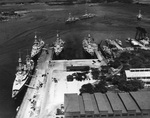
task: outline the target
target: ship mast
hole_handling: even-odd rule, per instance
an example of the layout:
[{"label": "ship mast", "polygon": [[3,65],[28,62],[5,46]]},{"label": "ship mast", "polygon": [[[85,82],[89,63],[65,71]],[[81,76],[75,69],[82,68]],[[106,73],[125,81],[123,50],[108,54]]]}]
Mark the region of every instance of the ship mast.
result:
[{"label": "ship mast", "polygon": [[20,71],[22,68],[22,61],[21,56],[21,52],[19,50],[18,54],[19,52],[19,56],[18,63],[19,63],[18,70]]},{"label": "ship mast", "polygon": [[139,10],[139,14],[137,16],[137,20],[141,20],[142,18],[141,10]]},{"label": "ship mast", "polygon": [[35,33],[34,40],[35,38],[34,43],[34,44],[38,44],[37,33],[36,31]]},{"label": "ship mast", "polygon": [[57,29],[57,36],[56,34],[57,40],[59,40],[59,34]]}]

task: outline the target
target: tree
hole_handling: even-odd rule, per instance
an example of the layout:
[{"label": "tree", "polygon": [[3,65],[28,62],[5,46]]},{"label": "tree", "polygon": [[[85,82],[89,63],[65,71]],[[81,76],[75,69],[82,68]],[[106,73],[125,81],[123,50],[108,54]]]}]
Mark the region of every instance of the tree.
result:
[{"label": "tree", "polygon": [[94,80],[96,80],[100,77],[99,76],[100,71],[96,68],[91,68],[92,72],[91,73],[93,77]]},{"label": "tree", "polygon": [[97,92],[106,93],[108,90],[106,86],[107,86],[106,81],[102,81],[104,80],[101,81],[97,84],[95,85],[94,92]]},{"label": "tree", "polygon": [[68,75],[67,77],[67,81],[73,81],[73,79],[74,79],[72,75]]},{"label": "tree", "polygon": [[118,59],[113,60],[115,61],[111,61],[109,62],[110,66],[110,67],[117,68],[121,65],[120,60]]},{"label": "tree", "polygon": [[129,61],[129,65],[130,64],[132,68],[138,68],[143,67],[143,62],[140,58],[135,56],[136,57],[134,57]]},{"label": "tree", "polygon": [[127,92],[134,91],[138,91],[140,89],[144,88],[144,85],[142,81],[138,80],[134,79],[136,80],[125,81],[123,82],[119,82],[118,87],[119,90]]},{"label": "tree", "polygon": [[90,83],[86,84],[82,85],[82,86],[80,90],[80,94],[85,93],[90,93],[90,94],[94,93],[94,86],[91,84]]}]

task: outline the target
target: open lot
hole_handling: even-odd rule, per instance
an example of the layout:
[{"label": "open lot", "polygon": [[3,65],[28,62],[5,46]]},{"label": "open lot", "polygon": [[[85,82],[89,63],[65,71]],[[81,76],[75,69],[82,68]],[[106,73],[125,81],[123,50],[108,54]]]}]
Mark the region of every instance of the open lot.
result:
[{"label": "open lot", "polygon": [[[150,6],[144,5],[136,5],[113,3],[115,4],[101,4],[98,6],[88,7],[88,5],[61,6],[49,6],[45,4],[24,5],[0,6],[0,11],[7,10],[26,10],[31,12],[19,19],[12,19],[7,22],[0,22],[0,82],[0,118],[10,118],[14,116],[15,112],[15,106],[14,102],[11,98],[11,93],[12,85],[13,81],[14,81],[18,57],[18,52],[20,48],[22,53],[22,58],[24,61],[26,53],[26,49],[30,50],[34,40],[34,32],[37,32],[39,36],[41,36],[45,42],[51,45],[54,40],[55,42],[56,35],[58,29],[63,40],[72,45],[72,50],[78,53],[81,51],[81,42],[86,35],[87,37],[87,33],[91,33],[97,43],[99,43],[107,38],[113,39],[118,38],[122,40],[125,46],[125,40],[128,36],[134,38],[135,34],[135,27],[139,26],[144,27],[150,34]],[[65,21],[68,16],[69,11],[70,12],[77,17],[85,13],[85,10],[88,10],[88,12],[98,14],[95,18],[77,22],[74,24],[65,25]],[[136,17],[140,8],[142,10],[143,18],[141,22],[137,22]]]}]

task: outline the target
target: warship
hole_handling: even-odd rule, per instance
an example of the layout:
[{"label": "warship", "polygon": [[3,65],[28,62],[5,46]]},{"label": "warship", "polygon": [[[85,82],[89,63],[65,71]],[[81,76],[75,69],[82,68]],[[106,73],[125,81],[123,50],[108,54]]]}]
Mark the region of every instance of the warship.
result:
[{"label": "warship", "polygon": [[94,56],[95,49],[96,50],[98,50],[98,47],[96,43],[94,43],[94,39],[92,38],[90,34],[88,34],[88,37],[85,37],[82,43],[83,47],[83,49],[87,52],[92,56]]},{"label": "warship", "polygon": [[79,18],[78,17],[74,17],[70,14],[72,13],[69,13],[69,16],[65,23],[68,24],[73,23],[79,20]]},{"label": "warship", "polygon": [[29,56],[28,54],[26,57],[26,63],[24,64],[23,65],[22,60],[20,56],[18,60],[19,66],[18,65],[17,69],[16,77],[13,83],[12,92],[12,98],[15,98],[25,85],[29,79],[29,77],[34,67],[34,62]]},{"label": "warship", "polygon": [[86,9],[84,16],[83,14],[80,18],[81,20],[86,19],[92,18],[96,16],[95,14],[87,13],[87,11]]},{"label": "warship", "polygon": [[38,39],[36,33],[35,35],[34,39],[35,37],[34,43],[32,47],[31,54],[31,58],[33,58],[38,54],[39,54],[42,48],[44,47],[45,43],[42,39]]},{"label": "warship", "polygon": [[54,50],[54,51],[57,57],[60,53],[61,53],[64,48],[64,43],[65,43],[60,37],[58,33],[57,34],[57,38],[55,42],[54,43],[54,48],[53,46]]}]

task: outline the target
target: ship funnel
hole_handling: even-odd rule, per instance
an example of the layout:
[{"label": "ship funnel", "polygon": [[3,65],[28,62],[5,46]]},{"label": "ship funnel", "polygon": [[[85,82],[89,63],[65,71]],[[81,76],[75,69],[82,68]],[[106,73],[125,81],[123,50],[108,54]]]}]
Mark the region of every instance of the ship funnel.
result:
[{"label": "ship funnel", "polygon": [[35,32],[35,34],[34,38],[37,39],[37,32]]},{"label": "ship funnel", "polygon": [[57,32],[57,38],[59,38],[59,34]]},{"label": "ship funnel", "polygon": [[37,35],[35,34],[34,38],[37,39]]},{"label": "ship funnel", "polygon": [[91,36],[92,35],[88,34],[88,38],[91,38]]},{"label": "ship funnel", "polygon": [[21,58],[19,58],[18,61],[20,64],[22,62]]},{"label": "ship funnel", "polygon": [[57,40],[60,38],[58,31],[57,32],[57,36],[56,34]]}]

